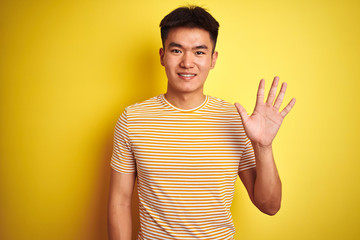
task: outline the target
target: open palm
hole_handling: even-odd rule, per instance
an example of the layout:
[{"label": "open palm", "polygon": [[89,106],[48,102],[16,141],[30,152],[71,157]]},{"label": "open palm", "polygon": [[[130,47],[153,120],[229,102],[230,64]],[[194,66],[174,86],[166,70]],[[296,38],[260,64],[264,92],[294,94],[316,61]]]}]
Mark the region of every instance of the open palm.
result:
[{"label": "open palm", "polygon": [[290,111],[294,105],[296,100],[293,98],[283,110],[279,113],[279,109],[283,101],[284,96],[286,91],[287,84],[285,83],[282,84],[279,94],[274,102],[279,81],[279,77],[275,77],[274,79],[266,102],[264,102],[264,95],[265,81],[262,79],[260,82],[257,95],[257,99],[254,111],[250,117],[244,108],[237,102],[235,105],[238,111],[242,120],[245,131],[249,139],[254,143],[260,144],[262,146],[267,146],[271,145],[281,125],[284,118]]}]

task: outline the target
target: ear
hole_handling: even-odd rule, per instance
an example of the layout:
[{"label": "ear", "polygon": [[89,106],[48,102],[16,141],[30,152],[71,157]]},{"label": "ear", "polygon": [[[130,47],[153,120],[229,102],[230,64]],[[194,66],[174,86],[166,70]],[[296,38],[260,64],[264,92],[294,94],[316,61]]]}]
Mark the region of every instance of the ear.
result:
[{"label": "ear", "polygon": [[218,53],[216,50],[212,55],[211,69],[213,69],[215,66],[218,55]]},{"label": "ear", "polygon": [[164,66],[164,53],[165,53],[163,48],[160,48],[159,51],[161,65]]}]

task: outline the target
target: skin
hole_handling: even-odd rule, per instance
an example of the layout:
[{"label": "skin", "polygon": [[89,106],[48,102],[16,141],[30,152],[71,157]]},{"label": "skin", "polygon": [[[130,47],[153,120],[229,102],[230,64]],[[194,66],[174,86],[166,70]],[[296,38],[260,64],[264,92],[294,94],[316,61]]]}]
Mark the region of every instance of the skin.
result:
[{"label": "skin", "polygon": [[[277,98],[276,95],[277,88],[279,81],[279,77],[275,77],[269,92],[266,102],[264,102],[264,94],[265,82],[262,78],[260,82],[257,94],[257,99],[254,111],[250,117],[244,108],[238,103],[235,104],[243,123],[245,131],[253,146],[256,160],[256,168],[239,172],[239,176],[247,190],[251,200],[259,210],[269,215],[274,215],[279,211],[281,204],[281,195],[282,191],[280,178],[274,160],[272,147],[272,143],[285,117],[290,111],[294,105],[296,100],[293,98],[283,110],[279,112],[286,90],[287,84],[283,83]],[[275,96],[276,98],[274,103]]]},{"label": "skin", "polygon": [[[169,102],[181,109],[191,109],[197,107],[205,100],[205,96],[203,93],[204,84],[210,70],[214,68],[218,56],[218,52],[213,52],[213,44],[210,38],[209,32],[198,28],[188,28],[180,27],[170,31],[167,38],[164,43],[164,47],[159,50],[161,64],[164,66],[168,81],[167,90],[165,96]],[[187,76],[183,74],[191,74]]]},{"label": "skin", "polygon": [[[281,183],[273,156],[272,143],[284,119],[296,102],[293,98],[281,112],[279,109],[283,101],[287,85],[283,83],[277,98],[276,94],[279,78],[275,77],[265,103],[264,96],[265,80],[260,80],[254,112],[249,116],[240,104],[235,104],[243,123],[247,135],[252,143],[255,152],[256,168],[249,169],[238,173],[248,193],[251,200],[259,210],[269,215],[275,215],[281,207]],[[210,70],[214,68],[218,55],[213,49],[213,44],[207,31],[197,28],[184,28],[180,27],[170,31],[163,48],[159,51],[161,63],[164,67],[168,80],[168,87],[165,96],[170,103],[181,109],[192,109],[202,104],[205,99],[203,92],[204,84]],[[132,236],[132,230],[131,205],[133,190],[135,184],[136,174],[123,174],[111,169],[110,194],[108,208],[109,240],[130,240]]]},{"label": "skin", "polygon": [[131,217],[132,196],[135,184],[136,174],[123,174],[111,169],[111,175],[109,195],[108,204],[108,232],[109,240],[132,240],[132,215]]}]

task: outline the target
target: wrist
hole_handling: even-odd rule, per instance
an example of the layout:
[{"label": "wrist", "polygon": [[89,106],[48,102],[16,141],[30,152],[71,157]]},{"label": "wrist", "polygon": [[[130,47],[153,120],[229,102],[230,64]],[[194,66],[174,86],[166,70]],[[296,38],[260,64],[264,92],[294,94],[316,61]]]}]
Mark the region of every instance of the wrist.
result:
[{"label": "wrist", "polygon": [[252,144],[254,152],[257,165],[257,167],[261,167],[259,166],[274,161],[273,157],[273,153],[272,144],[266,145],[260,144],[262,143],[255,142],[253,143],[252,141]]},{"label": "wrist", "polygon": [[263,144],[259,142],[253,141],[251,141],[251,143],[255,151],[255,148],[259,150],[264,150],[264,151],[268,150],[272,150],[272,143],[268,144]]}]

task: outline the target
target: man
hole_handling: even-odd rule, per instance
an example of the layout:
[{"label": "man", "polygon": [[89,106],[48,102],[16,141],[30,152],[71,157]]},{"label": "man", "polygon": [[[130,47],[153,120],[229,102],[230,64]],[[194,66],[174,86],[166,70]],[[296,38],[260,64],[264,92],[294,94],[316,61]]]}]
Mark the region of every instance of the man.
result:
[{"label": "man", "polygon": [[264,104],[264,80],[260,81],[255,109],[252,115],[248,116],[244,108],[239,104],[233,105],[217,98],[204,95],[203,91],[204,83],[210,70],[214,68],[218,55],[215,48],[219,24],[210,14],[200,7],[183,7],[175,10],[165,17],[160,24],[163,46],[160,50],[160,60],[165,69],[168,80],[166,93],[126,108],[116,126],[115,131],[109,204],[109,231],[110,239],[131,240],[131,199],[136,177],[138,182],[140,224],[139,239],[232,239],[235,233],[230,210],[237,174],[246,188],[251,200],[260,211],[273,216],[280,209],[281,195],[281,183],[274,161],[272,149],[272,142],[284,118],[295,103],[295,98],[279,113],[287,85],[283,83],[277,98],[276,94],[279,78],[275,77],[267,99]]}]

